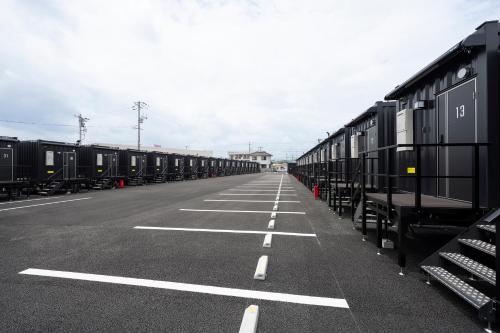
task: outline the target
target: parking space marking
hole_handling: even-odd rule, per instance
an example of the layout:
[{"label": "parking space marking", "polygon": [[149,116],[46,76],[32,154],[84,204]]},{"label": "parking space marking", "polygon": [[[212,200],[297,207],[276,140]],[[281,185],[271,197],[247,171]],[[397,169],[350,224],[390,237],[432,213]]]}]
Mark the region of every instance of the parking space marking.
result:
[{"label": "parking space marking", "polygon": [[16,200],[5,202],[1,202],[0,205],[11,204],[27,202],[36,201],[52,199],[58,199],[62,198],[61,196],[58,196],[54,197],[47,197],[34,199]]},{"label": "parking space marking", "polygon": [[271,213],[286,214],[293,214],[304,215],[307,213],[303,212],[281,211],[276,212],[270,211],[263,211],[243,210],[220,210],[214,209],[216,210],[204,209],[179,209],[180,211],[201,212],[211,212],[232,213],[263,213],[267,214]]},{"label": "parking space marking", "polygon": [[[257,185],[247,184],[242,184],[244,185],[239,185],[235,187],[241,187],[248,188],[246,187],[267,188],[274,188],[279,187],[279,184],[275,185],[261,185],[255,184]],[[293,186],[282,186],[285,188],[293,188]]]},{"label": "parking space marking", "polygon": [[[206,199],[203,201],[210,202],[240,202],[259,203],[276,203],[276,201],[274,200],[248,200],[228,199]],[[285,201],[278,201],[281,203],[300,203],[300,201],[287,201],[283,200]]]},{"label": "parking space marking", "polygon": [[349,309],[347,301],[342,298],[335,298],[290,294],[242,289],[221,287],[205,285],[174,282],[114,276],[62,271],[29,268],[18,273],[24,275],[50,277],[56,278],[117,284],[123,285],[136,286],[189,292],[224,296],[273,301],[299,304]]},{"label": "parking space marking", "polygon": [[[242,196],[275,196],[275,194],[263,194],[243,193],[245,194],[237,193],[220,193],[217,195],[221,195]],[[283,196],[297,196],[297,194],[280,194]]]},{"label": "parking space marking", "polygon": [[15,207],[11,207],[2,209],[0,209],[0,212],[5,211],[15,210],[19,209],[35,207],[50,205],[64,203],[78,201],[91,199],[91,197],[87,197],[83,198],[74,199],[59,201],[46,203],[30,205],[26,206]]},{"label": "parking space marking", "polygon": [[249,234],[270,234],[284,236],[310,237],[316,237],[316,234],[312,233],[304,233],[282,232],[259,231],[249,230],[239,230],[217,229],[211,229],[189,228],[163,227],[142,226],[135,226],[134,229],[151,230],[174,231],[198,232],[221,233]]},{"label": "parking space marking", "polygon": [[[276,190],[264,189],[229,189],[227,190],[234,191],[246,191],[250,192],[255,191],[257,192],[264,191],[262,192],[267,191],[276,192]],[[280,190],[283,191],[287,191],[291,192],[292,191],[296,191],[294,190]]]}]

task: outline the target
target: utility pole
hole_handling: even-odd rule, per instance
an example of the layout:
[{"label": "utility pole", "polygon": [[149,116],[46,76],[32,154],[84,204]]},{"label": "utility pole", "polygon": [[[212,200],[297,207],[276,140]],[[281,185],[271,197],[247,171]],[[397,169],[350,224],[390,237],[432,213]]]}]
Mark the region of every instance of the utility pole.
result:
[{"label": "utility pole", "polygon": [[141,145],[140,141],[141,135],[141,125],[147,118],[147,116],[141,113],[141,109],[142,110],[149,107],[148,106],[145,102],[137,101],[138,102],[134,102],[134,104],[132,108],[132,110],[137,111],[138,115],[137,122],[137,127],[134,127],[138,130],[137,149],[140,150]]},{"label": "utility pole", "polygon": [[84,117],[80,114],[76,115],[74,115],[77,119],[78,117],[79,127],[79,137],[78,144],[81,144],[86,132],[87,132],[86,123],[86,122],[90,120],[89,118]]},{"label": "utility pole", "polygon": [[263,147],[261,146],[259,146],[258,149],[259,152],[261,152]]},{"label": "utility pole", "polygon": [[248,150],[250,154],[251,152],[251,143],[249,140],[248,145]]}]

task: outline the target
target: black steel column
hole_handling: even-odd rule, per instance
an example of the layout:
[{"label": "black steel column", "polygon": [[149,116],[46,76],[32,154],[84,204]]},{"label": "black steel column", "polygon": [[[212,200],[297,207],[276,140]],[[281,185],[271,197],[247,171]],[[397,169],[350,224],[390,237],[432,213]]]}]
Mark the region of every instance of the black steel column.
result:
[{"label": "black steel column", "polygon": [[362,215],[362,230],[363,240],[367,239],[366,238],[367,231],[366,210],[366,190],[365,175],[366,161],[366,157],[364,153],[362,153],[361,167],[361,171],[360,175],[361,179],[361,193]]}]

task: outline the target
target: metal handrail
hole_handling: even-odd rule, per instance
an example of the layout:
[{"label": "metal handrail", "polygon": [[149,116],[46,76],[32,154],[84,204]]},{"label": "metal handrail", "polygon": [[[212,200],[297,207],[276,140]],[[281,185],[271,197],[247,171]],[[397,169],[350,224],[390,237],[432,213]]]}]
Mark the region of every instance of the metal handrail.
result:
[{"label": "metal handrail", "polygon": [[[415,207],[419,212],[422,208],[421,199],[422,194],[421,185],[422,178],[445,179],[472,179],[472,186],[473,190],[472,207],[475,211],[479,209],[479,151],[480,147],[485,147],[489,145],[488,143],[435,143],[433,144],[399,144],[382,147],[367,151],[360,152],[363,167],[362,178],[362,191],[364,196],[365,188],[365,176],[385,177],[387,190],[387,211],[389,215],[392,204],[392,197],[393,189],[391,180],[394,178],[415,178]],[[432,147],[469,147],[473,148],[474,156],[472,160],[473,174],[469,176],[460,175],[456,176],[424,175],[421,174],[421,149]],[[408,174],[404,175],[391,173],[390,155],[393,150],[400,147],[410,147],[415,148],[416,157],[415,174]],[[378,152],[385,151],[386,162],[385,173],[371,173],[366,171],[366,154],[373,152]]]}]

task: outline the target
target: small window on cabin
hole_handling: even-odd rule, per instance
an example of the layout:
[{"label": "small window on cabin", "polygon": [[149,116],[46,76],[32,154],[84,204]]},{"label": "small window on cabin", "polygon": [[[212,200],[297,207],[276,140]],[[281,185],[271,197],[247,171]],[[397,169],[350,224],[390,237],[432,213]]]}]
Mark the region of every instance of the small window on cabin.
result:
[{"label": "small window on cabin", "polygon": [[156,166],[160,166],[160,157],[156,157]]},{"label": "small window on cabin", "polygon": [[96,156],[96,165],[98,166],[102,166],[103,164],[103,154],[99,153]]},{"label": "small window on cabin", "polygon": [[175,166],[178,167],[179,165],[179,159],[175,159]]},{"label": "small window on cabin", "polygon": [[136,166],[136,156],[131,156],[131,166],[134,167]]},{"label": "small window on cabin", "polygon": [[54,151],[46,151],[46,166],[54,166]]}]

